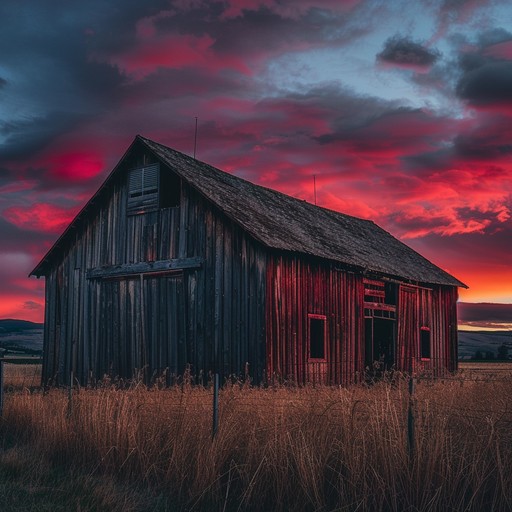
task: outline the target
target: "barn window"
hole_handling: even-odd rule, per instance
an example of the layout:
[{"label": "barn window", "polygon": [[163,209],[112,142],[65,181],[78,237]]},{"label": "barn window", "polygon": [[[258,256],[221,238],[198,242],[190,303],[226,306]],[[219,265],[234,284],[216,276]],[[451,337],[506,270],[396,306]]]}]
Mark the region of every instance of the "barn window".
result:
[{"label": "barn window", "polygon": [[421,359],[431,359],[431,337],[430,328],[426,327],[421,327],[420,334],[420,353]]},{"label": "barn window", "polygon": [[179,177],[174,173],[164,169],[160,174],[160,208],[166,208],[177,207],[180,205],[181,189],[181,183]]},{"label": "barn window", "polygon": [[322,315],[316,315],[308,314],[309,326],[309,359],[320,360],[326,360],[326,316]]},{"label": "barn window", "polygon": [[127,209],[129,214],[142,213],[154,210],[159,207],[159,163],[133,169],[129,172],[128,197],[128,204]]},{"label": "barn window", "polygon": [[173,173],[168,170],[161,170],[158,163],[142,166],[131,170],[129,173],[128,194],[128,214],[134,214],[150,212],[160,208],[167,208],[176,207],[180,205],[181,187],[180,179]]}]

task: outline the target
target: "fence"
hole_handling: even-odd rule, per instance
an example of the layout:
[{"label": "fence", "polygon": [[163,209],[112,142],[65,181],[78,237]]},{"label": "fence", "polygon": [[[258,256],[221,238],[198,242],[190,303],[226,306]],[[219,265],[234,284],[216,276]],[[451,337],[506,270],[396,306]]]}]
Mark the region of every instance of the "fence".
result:
[{"label": "fence", "polygon": [[40,364],[42,361],[42,357],[0,357],[0,415],[2,417],[4,401],[4,393],[6,385],[4,381],[5,365],[9,364],[19,368],[29,365],[33,371],[27,371],[19,372],[19,374],[11,373],[8,385],[13,388],[24,387],[39,387],[41,383],[41,368]]},{"label": "fence", "polygon": [[[510,383],[512,379],[512,364],[508,363],[463,363],[457,372],[423,370],[413,375],[380,366],[369,367],[358,381],[363,387],[377,386],[381,384],[388,385],[392,388],[401,387],[405,391],[398,399],[403,401],[407,410],[405,423],[408,452],[411,460],[414,456],[416,419],[421,414],[423,405],[417,393],[418,387],[431,386],[440,382],[456,384],[463,386],[467,383]],[[41,380],[40,366],[41,358],[0,358],[0,416],[3,411],[5,389],[38,388]],[[266,379],[259,387],[263,389],[296,389],[299,394],[301,388],[315,389],[313,388],[343,387],[337,378],[333,380],[329,376],[338,374],[339,366],[316,362],[308,365],[301,365],[302,376],[309,376],[313,378],[301,382],[291,376],[285,377],[274,375]],[[233,376],[223,379],[224,388],[220,387],[220,374],[213,374],[207,379],[205,389],[211,391],[212,440],[216,436],[222,417],[219,411],[225,402],[229,387],[237,386],[243,388],[252,389],[248,370],[243,376]],[[447,408],[465,410],[467,416],[479,417],[491,414],[492,410],[480,407],[474,410],[470,407],[438,402],[430,400],[430,404],[442,409]],[[190,372],[175,381],[183,388],[197,384],[204,385],[204,376],[194,377]],[[372,413],[365,409],[364,401],[358,401],[354,406],[353,414],[367,419]],[[74,386],[68,386],[68,417],[73,414]],[[4,383],[5,365],[25,370],[17,375],[11,371],[9,382]],[[512,411],[506,409],[500,417],[500,422],[512,426]],[[98,382],[99,386],[120,385],[129,388],[131,384],[124,382]],[[248,394],[242,400],[253,400],[255,408],[261,404],[255,396]],[[265,400],[281,400],[275,395],[266,395]],[[243,395],[231,395],[229,399],[241,400]],[[152,384],[158,384],[158,378]],[[165,384],[165,378],[159,382]],[[297,395],[293,400],[300,400]],[[331,408],[337,408],[334,403]]]}]

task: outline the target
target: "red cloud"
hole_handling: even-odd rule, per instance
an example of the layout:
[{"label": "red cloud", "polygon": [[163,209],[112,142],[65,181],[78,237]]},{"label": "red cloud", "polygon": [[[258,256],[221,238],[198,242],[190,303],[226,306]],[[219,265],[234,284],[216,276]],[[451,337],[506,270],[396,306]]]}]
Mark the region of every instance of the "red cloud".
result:
[{"label": "red cloud", "polygon": [[157,35],[154,30],[150,30],[147,26],[144,30],[138,29],[138,45],[128,52],[105,58],[95,55],[96,60],[107,60],[112,64],[118,67],[121,71],[137,80],[143,79],[160,68],[182,69],[195,67],[212,71],[218,71],[224,69],[233,69],[243,74],[250,75],[252,71],[243,58],[236,56],[223,55],[220,59],[211,48],[216,41],[209,35],[197,37],[191,35],[173,34]]},{"label": "red cloud", "polygon": [[58,178],[64,179],[67,181],[79,181],[86,180],[95,176],[102,170],[104,165],[102,157],[98,154],[83,150],[69,151],[65,151],[49,156],[41,162],[51,170],[51,174]]},{"label": "red cloud", "polygon": [[22,229],[52,233],[61,233],[71,221],[76,213],[76,209],[66,209],[48,204],[41,203],[28,207],[11,207],[4,210],[3,214],[6,219],[13,224]]}]

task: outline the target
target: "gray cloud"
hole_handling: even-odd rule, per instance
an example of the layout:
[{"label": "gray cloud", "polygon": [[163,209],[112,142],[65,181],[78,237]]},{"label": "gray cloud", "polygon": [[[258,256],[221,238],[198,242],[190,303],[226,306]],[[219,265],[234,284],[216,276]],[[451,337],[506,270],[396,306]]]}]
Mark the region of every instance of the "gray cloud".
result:
[{"label": "gray cloud", "polygon": [[458,312],[460,321],[465,322],[500,322],[510,324],[512,320],[512,304],[475,303],[458,303]]},{"label": "gray cloud", "polygon": [[76,125],[80,116],[72,112],[54,111],[42,116],[9,121],[0,124],[0,133],[4,138],[0,160],[0,164],[15,160],[23,160],[27,158],[27,155],[32,154],[42,149],[51,140],[55,137],[66,132]]},{"label": "gray cloud", "polygon": [[28,300],[30,301],[25,301],[23,304],[23,308],[29,310],[39,310],[43,309],[43,306],[40,304],[34,301],[32,301]]},{"label": "gray cloud", "polygon": [[46,244],[55,237],[53,235],[49,235],[35,231],[28,232],[19,228],[0,217],[0,231],[2,239],[2,250],[7,251],[26,250],[31,253],[30,249],[36,247]]},{"label": "gray cloud", "polygon": [[482,57],[472,57],[462,59],[461,66],[463,70],[463,74],[457,85],[456,92],[461,99],[469,101],[471,104],[483,106],[495,104],[512,103],[512,62],[485,61]]},{"label": "gray cloud", "polygon": [[512,33],[502,28],[494,28],[494,29],[486,31],[478,35],[478,42],[481,47],[485,47],[505,42],[512,40]]},{"label": "gray cloud", "polygon": [[381,61],[398,65],[404,65],[426,67],[433,65],[440,57],[440,52],[435,49],[429,49],[421,43],[413,41],[409,38],[396,35],[387,40],[384,45],[384,49],[377,55],[377,59]]}]

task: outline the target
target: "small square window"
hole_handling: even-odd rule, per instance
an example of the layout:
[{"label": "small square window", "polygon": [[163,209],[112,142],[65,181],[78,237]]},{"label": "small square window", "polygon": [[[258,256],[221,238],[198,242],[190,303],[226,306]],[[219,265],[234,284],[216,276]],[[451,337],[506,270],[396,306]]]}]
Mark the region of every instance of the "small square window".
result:
[{"label": "small square window", "polygon": [[326,316],[322,315],[315,315],[309,314],[308,317],[309,325],[308,333],[309,335],[308,344],[309,360],[326,360]]}]

